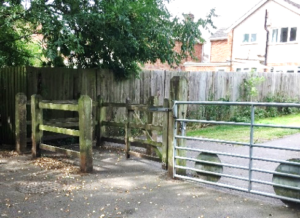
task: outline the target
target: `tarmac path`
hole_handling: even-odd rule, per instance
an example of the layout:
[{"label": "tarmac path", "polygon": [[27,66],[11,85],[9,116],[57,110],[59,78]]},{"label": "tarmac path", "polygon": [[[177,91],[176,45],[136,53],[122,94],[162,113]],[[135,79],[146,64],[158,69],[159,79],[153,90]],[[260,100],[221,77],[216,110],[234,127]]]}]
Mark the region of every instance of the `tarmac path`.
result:
[{"label": "tarmac path", "polygon": [[[40,218],[65,217],[78,218],[93,217],[130,217],[139,218],[166,217],[183,218],[187,217],[216,218],[261,218],[265,217],[288,218],[300,218],[300,209],[287,207],[280,201],[271,202],[269,198],[256,198],[226,189],[217,189],[190,182],[168,178],[165,171],[161,169],[160,164],[137,158],[126,160],[123,152],[113,152],[108,149],[94,149],[94,172],[90,174],[77,174],[72,167],[68,166],[47,169],[46,159],[42,159],[36,167],[37,160],[32,160],[30,155],[26,155],[7,157],[0,156],[0,217],[6,217],[15,218],[19,217],[26,218],[36,217]],[[58,156],[54,161],[63,163],[70,162],[78,165],[78,159],[70,159]]]}]

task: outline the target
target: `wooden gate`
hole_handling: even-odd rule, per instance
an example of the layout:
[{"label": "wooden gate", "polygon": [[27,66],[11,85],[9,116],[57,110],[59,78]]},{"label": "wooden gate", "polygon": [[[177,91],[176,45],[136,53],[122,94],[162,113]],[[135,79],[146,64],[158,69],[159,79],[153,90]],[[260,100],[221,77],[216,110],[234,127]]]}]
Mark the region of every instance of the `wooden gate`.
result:
[{"label": "wooden gate", "polygon": [[[148,101],[148,104],[143,105],[137,104],[132,104],[128,98],[126,103],[106,103],[99,99],[98,103],[99,105],[98,118],[98,128],[96,131],[98,145],[101,145],[103,141],[120,143],[124,144],[124,134],[125,136],[125,147],[126,157],[135,156],[152,160],[162,162],[162,166],[165,170],[167,168],[168,150],[168,128],[170,112],[169,105],[169,100],[165,99],[163,105],[157,107],[157,97],[151,96]],[[122,108],[126,110],[126,116],[125,121],[115,121],[111,114],[114,109],[112,108]],[[120,134],[122,138],[112,137],[109,131],[109,128],[119,128],[123,134]],[[147,149],[144,153],[132,150],[130,146],[138,147]],[[156,119],[163,119],[158,124],[153,121]],[[158,138],[156,133],[160,133]],[[159,114],[159,116],[155,116],[154,114]]]},{"label": "wooden gate", "polygon": [[[157,101],[157,97],[150,97],[147,105],[136,105],[130,104],[130,100],[127,100],[127,121],[125,129],[125,148],[126,156],[128,159],[131,155],[148,159],[156,161],[162,162],[162,168],[167,170],[168,144],[168,131],[169,105],[169,100],[164,98],[164,104],[161,106],[155,106]],[[147,148],[146,154],[134,151],[131,150],[131,143],[142,146]],[[132,133],[132,129],[140,129],[143,133],[145,137],[135,137]],[[160,125],[154,124],[154,113],[162,113],[159,117],[162,121]],[[143,121],[140,119],[139,112],[147,113],[147,120]],[[161,134],[161,140],[158,140],[157,134],[153,132],[155,131]]]}]

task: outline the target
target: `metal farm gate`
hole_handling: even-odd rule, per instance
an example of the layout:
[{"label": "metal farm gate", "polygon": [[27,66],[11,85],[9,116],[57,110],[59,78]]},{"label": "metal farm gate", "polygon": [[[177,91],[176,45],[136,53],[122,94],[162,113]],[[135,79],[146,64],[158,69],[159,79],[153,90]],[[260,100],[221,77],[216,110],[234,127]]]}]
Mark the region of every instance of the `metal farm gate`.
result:
[{"label": "metal farm gate", "polygon": [[[292,107],[300,108],[300,104],[284,103],[222,102],[214,102],[204,101],[200,102],[184,101],[175,101],[173,111],[175,119],[174,132],[173,165],[173,177],[180,178],[242,191],[289,201],[300,202],[300,138],[290,141],[284,139],[276,140],[276,143],[270,142],[259,144],[254,139],[255,134],[259,133],[259,129],[266,128],[270,128],[273,130],[277,128],[292,129],[300,130],[300,124],[297,126],[285,126],[270,124],[257,124],[255,121],[255,109],[262,107],[266,108],[271,107],[277,107],[281,108]],[[251,119],[251,123],[241,122],[218,121],[207,119],[179,119],[180,114],[180,107],[187,107],[210,106],[221,107],[241,107],[250,109]],[[228,125],[249,127],[248,142],[239,142],[186,136],[186,126],[191,123],[205,125]],[[228,134],[238,134],[233,131]]]}]

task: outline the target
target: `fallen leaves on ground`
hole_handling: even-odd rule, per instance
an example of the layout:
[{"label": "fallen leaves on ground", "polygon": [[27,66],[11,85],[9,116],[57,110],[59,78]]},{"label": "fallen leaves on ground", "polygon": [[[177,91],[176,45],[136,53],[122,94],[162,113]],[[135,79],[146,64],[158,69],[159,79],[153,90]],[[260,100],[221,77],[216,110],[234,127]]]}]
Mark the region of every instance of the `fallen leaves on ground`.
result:
[{"label": "fallen leaves on ground", "polygon": [[76,174],[80,172],[80,171],[79,167],[72,165],[73,164],[66,163],[56,158],[42,157],[41,158],[37,158],[37,159],[33,161],[33,164],[47,170],[59,170],[62,172],[70,174]]},{"label": "fallen leaves on ground", "polygon": [[20,155],[15,151],[0,151],[0,158],[7,158],[16,157]]}]

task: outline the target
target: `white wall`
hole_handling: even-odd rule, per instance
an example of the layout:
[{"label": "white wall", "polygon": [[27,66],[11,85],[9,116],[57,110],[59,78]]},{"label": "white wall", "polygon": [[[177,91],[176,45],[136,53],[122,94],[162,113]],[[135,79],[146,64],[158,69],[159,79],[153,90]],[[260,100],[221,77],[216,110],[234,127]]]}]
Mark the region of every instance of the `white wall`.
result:
[{"label": "white wall", "polygon": [[[240,24],[234,29],[233,44],[233,60],[241,58],[244,59],[252,59],[259,60],[258,55],[265,56],[266,36],[267,34],[264,28],[265,20],[265,11],[268,10],[268,29],[270,30],[269,41],[268,60],[268,64],[273,65],[300,65],[300,19],[300,15],[294,12],[274,1],[270,0]],[[272,31],[271,29],[277,27],[297,27],[297,39],[295,42],[285,43],[271,43]],[[257,33],[257,42],[247,44],[243,43],[243,38],[245,33]]]}]

